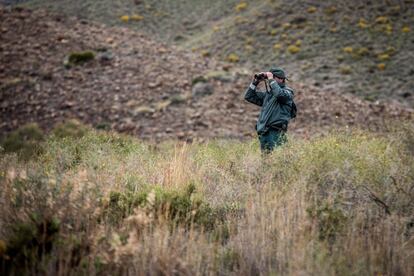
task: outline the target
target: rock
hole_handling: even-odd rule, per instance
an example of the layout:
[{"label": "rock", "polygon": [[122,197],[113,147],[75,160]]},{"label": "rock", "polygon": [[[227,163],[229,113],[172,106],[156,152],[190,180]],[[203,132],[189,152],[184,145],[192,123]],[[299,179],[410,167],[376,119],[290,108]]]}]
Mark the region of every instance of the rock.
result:
[{"label": "rock", "polygon": [[112,52],[106,51],[104,52],[102,52],[98,53],[97,58],[99,61],[103,63],[107,63],[113,60],[114,56],[113,56]]},{"label": "rock", "polygon": [[72,108],[75,104],[75,102],[71,101],[64,101],[66,102],[62,103],[61,107],[64,108]]},{"label": "rock", "polygon": [[148,82],[148,87],[151,88],[155,88],[160,85],[159,84],[158,82],[150,82],[149,84]]},{"label": "rock", "polygon": [[155,112],[155,109],[152,108],[148,106],[142,106],[135,108],[132,112],[134,116],[149,114],[151,114]]},{"label": "rock", "polygon": [[192,89],[192,96],[195,98],[204,97],[210,95],[214,93],[214,89],[212,85],[209,83],[201,82],[199,82],[195,84]]}]

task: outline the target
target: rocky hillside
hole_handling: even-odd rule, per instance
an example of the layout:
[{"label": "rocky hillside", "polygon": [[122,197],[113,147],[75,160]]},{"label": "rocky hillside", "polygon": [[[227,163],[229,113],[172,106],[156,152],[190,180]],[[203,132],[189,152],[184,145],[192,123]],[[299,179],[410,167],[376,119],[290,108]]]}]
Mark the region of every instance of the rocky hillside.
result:
[{"label": "rocky hillside", "polygon": [[[185,139],[222,137],[231,138],[242,138],[254,134],[254,125],[259,109],[243,100],[244,90],[249,84],[252,72],[230,63],[218,62],[213,58],[205,57],[154,41],[145,34],[123,27],[111,27],[74,18],[69,18],[42,10],[14,9],[0,9],[0,117],[0,130],[3,134],[28,122],[38,122],[44,129],[50,129],[53,124],[69,118],[74,118],[98,128],[111,129],[132,134],[145,139],[154,140],[174,138]],[[301,135],[313,135],[329,128],[341,126],[361,126],[374,129],[385,129],[388,119],[404,120],[412,117],[413,113],[400,105],[378,102],[374,103],[365,101],[355,96],[336,92],[331,93],[294,81],[289,84],[295,89],[299,115],[291,128],[294,133]]]},{"label": "rocky hillside", "polygon": [[[121,1],[69,0],[56,1],[44,0],[25,1],[27,6],[47,8],[86,19],[103,22],[110,25],[123,25],[133,29],[141,30],[161,41],[174,44],[203,56],[212,56],[220,60],[229,60],[241,66],[245,66],[253,70],[262,70],[272,64],[284,66],[295,80],[305,84],[320,87],[325,91],[338,91],[357,95],[374,103],[377,99],[387,99],[399,102],[409,107],[414,107],[414,67],[410,61],[414,56],[414,43],[412,34],[414,30],[413,0],[361,1],[343,1],[263,0],[234,0],[222,1],[180,0],[176,1],[162,0],[125,0]],[[5,1],[16,3],[22,1]]]},{"label": "rocky hillside", "polygon": [[295,80],[323,88],[324,91],[338,91],[357,95],[369,101],[380,99],[396,100],[408,106],[414,107],[414,67],[411,61],[414,57],[414,41],[412,36],[414,24],[414,2],[408,1],[261,1],[262,5],[245,1],[245,5],[239,4],[234,7],[233,17],[214,23],[213,30],[207,38],[193,37],[185,44],[191,47],[195,47],[206,53],[210,53],[221,58],[241,63],[250,68],[267,68],[275,63],[286,68]]}]

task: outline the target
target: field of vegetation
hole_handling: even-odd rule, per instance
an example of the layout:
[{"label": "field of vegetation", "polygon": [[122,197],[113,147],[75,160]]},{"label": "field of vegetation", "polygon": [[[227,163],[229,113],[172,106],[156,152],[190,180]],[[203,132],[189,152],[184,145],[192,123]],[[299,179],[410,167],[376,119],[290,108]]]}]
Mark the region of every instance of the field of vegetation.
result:
[{"label": "field of vegetation", "polygon": [[403,125],[383,135],[348,129],[306,140],[290,137],[289,143],[268,156],[261,156],[256,140],[246,141],[216,140],[201,144],[195,143],[164,142],[155,145],[115,133],[92,130],[75,122],[68,122],[55,127],[47,136],[35,125],[25,125],[1,141],[0,166],[0,275],[119,275],[281,275],[414,275],[414,129],[412,125]]}]

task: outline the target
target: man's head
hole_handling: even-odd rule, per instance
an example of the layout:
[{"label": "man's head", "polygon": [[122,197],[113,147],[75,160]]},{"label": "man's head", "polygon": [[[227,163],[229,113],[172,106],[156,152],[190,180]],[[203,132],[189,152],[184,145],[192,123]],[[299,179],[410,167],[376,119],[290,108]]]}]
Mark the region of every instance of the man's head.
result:
[{"label": "man's head", "polygon": [[272,73],[275,80],[279,83],[284,83],[287,78],[285,73],[283,69],[277,67],[273,67],[268,71]]}]

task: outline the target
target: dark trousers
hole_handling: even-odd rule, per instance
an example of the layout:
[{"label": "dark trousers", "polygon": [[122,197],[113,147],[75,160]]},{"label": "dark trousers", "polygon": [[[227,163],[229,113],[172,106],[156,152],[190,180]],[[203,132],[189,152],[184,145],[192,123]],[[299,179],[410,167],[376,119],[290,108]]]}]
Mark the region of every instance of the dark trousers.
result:
[{"label": "dark trousers", "polygon": [[265,132],[266,133],[259,134],[259,138],[261,150],[264,153],[269,153],[276,147],[280,146],[285,143],[287,142],[286,131],[282,130],[279,130],[270,128],[270,129]]}]

